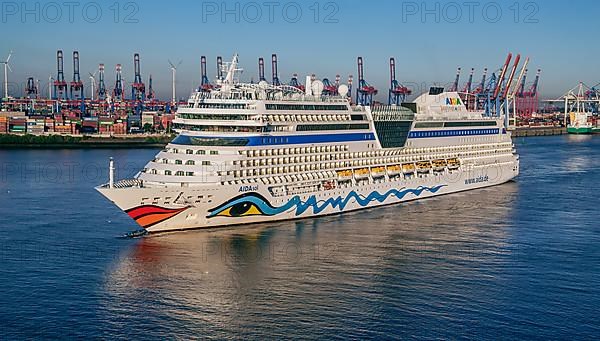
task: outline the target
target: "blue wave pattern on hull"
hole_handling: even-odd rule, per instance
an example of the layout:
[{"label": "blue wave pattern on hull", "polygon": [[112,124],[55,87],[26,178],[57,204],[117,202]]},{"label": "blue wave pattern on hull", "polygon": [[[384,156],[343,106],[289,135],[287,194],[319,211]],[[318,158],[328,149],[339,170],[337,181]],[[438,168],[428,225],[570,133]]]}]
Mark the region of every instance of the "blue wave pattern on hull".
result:
[{"label": "blue wave pattern on hull", "polygon": [[307,200],[303,202],[299,196],[295,196],[285,204],[279,207],[274,207],[263,197],[255,193],[248,193],[239,197],[212,210],[212,212],[207,218],[211,218],[219,215],[223,212],[237,205],[248,204],[253,204],[259,210],[262,215],[273,216],[287,211],[294,208],[296,209],[295,216],[300,216],[312,207],[314,214],[319,214],[329,207],[337,208],[341,213],[353,199],[362,207],[367,207],[372,201],[377,201],[381,203],[385,202],[389,197],[394,196],[399,200],[403,199],[407,194],[412,194],[419,198],[424,191],[434,194],[448,185],[439,185],[434,187],[427,187],[421,186],[414,189],[392,189],[384,194],[374,191],[367,196],[361,195],[354,191],[350,192],[345,198],[340,197],[317,201],[316,196],[312,195]]}]

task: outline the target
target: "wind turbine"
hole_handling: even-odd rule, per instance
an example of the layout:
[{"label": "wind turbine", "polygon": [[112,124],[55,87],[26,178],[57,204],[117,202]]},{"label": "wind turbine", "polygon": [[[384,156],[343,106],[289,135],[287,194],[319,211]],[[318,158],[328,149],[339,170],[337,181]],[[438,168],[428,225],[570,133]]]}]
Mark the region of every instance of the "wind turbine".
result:
[{"label": "wind turbine", "polygon": [[177,100],[176,95],[176,74],[177,68],[181,65],[182,61],[179,62],[176,67],[170,60],[168,61],[171,67],[172,73],[172,102],[175,106]]},{"label": "wind turbine", "polygon": [[12,51],[10,51],[6,61],[0,62],[0,64],[4,64],[4,98],[8,98],[8,79],[7,74],[9,69],[12,73],[12,69],[10,67],[9,62],[12,55]]},{"label": "wind turbine", "polygon": [[96,79],[95,81],[95,76],[97,72],[97,71],[93,73],[89,73],[89,77],[91,82],[91,101],[94,101],[95,87]]}]

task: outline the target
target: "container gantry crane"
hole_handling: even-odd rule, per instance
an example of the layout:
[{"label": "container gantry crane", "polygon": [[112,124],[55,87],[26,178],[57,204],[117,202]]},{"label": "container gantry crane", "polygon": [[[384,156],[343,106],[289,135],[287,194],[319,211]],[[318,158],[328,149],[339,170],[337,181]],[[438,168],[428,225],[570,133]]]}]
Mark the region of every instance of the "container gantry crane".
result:
[{"label": "container gantry crane", "polygon": [[148,90],[147,99],[151,101],[153,101],[156,97],[155,98],[155,93],[153,89],[153,79],[151,73],[149,76],[148,86]]},{"label": "container gantry crane", "polygon": [[63,51],[58,49],[57,54],[57,76],[54,82],[54,99],[59,100],[67,100],[67,89],[68,87],[64,77],[64,64]]},{"label": "container gantry crane", "polygon": [[201,56],[201,80],[200,91],[205,92],[209,92],[213,89],[213,85],[211,84],[207,74],[207,61],[205,56]]},{"label": "container gantry crane", "polygon": [[[542,70],[538,69],[533,83],[529,89],[526,89],[526,85],[525,77],[523,77],[520,87],[519,91],[520,91],[516,99],[516,110],[518,115],[521,119],[525,119],[530,118],[532,114],[538,110],[539,106],[539,102],[538,87],[541,71]],[[592,103],[592,110],[597,110]]]},{"label": "container gantry crane", "polygon": [[134,53],[134,81],[132,85],[132,101],[144,101],[146,93],[145,86],[142,79],[141,72],[140,57],[138,53]]},{"label": "container gantry crane", "polygon": [[518,90],[518,97],[524,97],[526,83],[528,70],[526,69],[523,76],[521,83]]},{"label": "container gantry crane", "polygon": [[350,102],[351,102],[352,98],[353,84],[353,75],[349,75],[348,78],[348,92],[347,96]]},{"label": "container gantry crane", "polygon": [[74,50],[73,55],[73,80],[70,84],[70,98],[73,100],[84,100],[84,90],[82,81],[81,81],[79,68],[80,64],[79,59],[79,52]]},{"label": "container gantry crane", "polygon": [[265,77],[265,69],[264,58],[260,57],[258,61],[258,71],[259,75],[258,76],[259,82],[267,82],[266,78]]},{"label": "container gantry crane", "polygon": [[323,90],[322,94],[326,96],[333,96],[337,95],[338,91],[338,87],[327,78],[325,78],[322,80],[323,84]]},{"label": "container gantry crane", "polygon": [[292,86],[304,92],[305,90],[305,86],[299,82],[298,77],[298,76],[295,72],[292,76],[290,83],[290,86]]},{"label": "container gantry crane", "polygon": [[26,90],[26,94],[27,98],[32,99],[34,99],[38,97],[38,88],[35,80],[33,77],[29,77],[27,81]]},{"label": "container gantry crane", "polygon": [[107,93],[105,81],[105,65],[103,64],[99,64],[99,71],[98,69],[99,75],[98,94],[98,98],[100,101],[104,101],[107,97]]},{"label": "container gantry crane", "polygon": [[220,81],[224,80],[223,69],[223,60],[221,56],[217,56],[217,79]]},{"label": "container gantry crane", "polygon": [[123,93],[124,87],[123,89],[122,72],[122,65],[117,63],[116,68],[116,74],[115,87],[113,91],[113,100],[118,101],[124,100],[123,99]]},{"label": "container gantry crane", "polygon": [[460,75],[462,70],[461,67],[458,67],[456,77],[454,82],[452,86],[449,90],[451,92],[457,92],[458,90],[459,83],[460,79]]},{"label": "container gantry crane", "polygon": [[277,56],[276,54],[272,54],[272,84],[275,86],[280,86],[281,84],[278,75],[278,61]]},{"label": "container gantry crane", "polygon": [[475,69],[473,67],[470,72],[469,78],[467,82],[464,87],[462,92],[466,94],[471,94],[472,89],[472,85],[474,73]]},{"label": "container gantry crane", "polygon": [[402,85],[396,78],[396,69],[395,58],[391,57],[390,60],[390,86],[388,100],[388,105],[400,105],[405,101],[407,96],[413,93],[409,88]]},{"label": "container gantry crane", "polygon": [[357,104],[364,105],[371,105],[373,102],[373,98],[378,92],[378,90],[367,82],[364,77],[364,69],[363,60],[362,56],[357,58],[358,70],[358,76],[357,99]]}]

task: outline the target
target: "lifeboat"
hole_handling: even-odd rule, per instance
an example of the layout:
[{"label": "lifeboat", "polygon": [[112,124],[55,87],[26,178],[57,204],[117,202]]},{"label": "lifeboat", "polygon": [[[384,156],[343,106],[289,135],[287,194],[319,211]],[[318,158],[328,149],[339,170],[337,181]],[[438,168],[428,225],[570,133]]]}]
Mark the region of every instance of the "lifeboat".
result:
[{"label": "lifeboat", "polygon": [[402,170],[402,167],[399,165],[395,165],[391,166],[388,166],[387,168],[387,172],[389,176],[392,176],[399,175]]},{"label": "lifeboat", "polygon": [[369,177],[370,172],[368,168],[362,168],[364,169],[359,169],[354,172],[355,178],[358,179],[364,179]]},{"label": "lifeboat", "polygon": [[440,160],[435,160],[432,162],[434,171],[444,171],[447,165],[447,164],[446,160],[442,159],[438,159]]},{"label": "lifeboat", "polygon": [[338,171],[337,173],[339,182],[340,181],[347,181],[351,180],[353,176],[353,172],[350,170],[344,170],[342,171]]},{"label": "lifeboat", "polygon": [[416,164],[417,172],[420,173],[429,173],[432,167],[431,164],[431,162],[427,161],[423,161],[421,162],[417,162]]},{"label": "lifeboat", "polygon": [[415,165],[412,163],[408,163],[410,164],[403,164],[402,167],[402,172],[405,174],[411,174],[415,173]]},{"label": "lifeboat", "polygon": [[386,173],[386,171],[385,167],[375,167],[371,169],[371,173],[374,178],[377,178],[384,177]]},{"label": "lifeboat", "polygon": [[458,159],[454,158],[452,159],[448,159],[447,162],[448,168],[452,170],[457,169],[460,167],[460,162]]}]

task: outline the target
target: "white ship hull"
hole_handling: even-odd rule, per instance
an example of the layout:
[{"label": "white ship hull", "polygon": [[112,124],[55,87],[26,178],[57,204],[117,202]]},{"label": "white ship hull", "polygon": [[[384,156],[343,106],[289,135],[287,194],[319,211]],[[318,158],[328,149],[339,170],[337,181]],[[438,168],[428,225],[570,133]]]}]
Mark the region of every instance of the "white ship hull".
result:
[{"label": "white ship hull", "polygon": [[155,232],[218,227],[314,217],[348,212],[502,184],[516,177],[519,171],[519,159],[502,117],[467,110],[459,94],[434,87],[411,103],[370,106],[367,100],[353,107],[343,86],[324,94],[322,82],[308,77],[305,89],[289,85],[249,84],[236,82],[237,60],[236,55],[227,68],[227,77],[220,79],[217,89],[196,92],[178,110],[173,129],[181,133],[145,166],[134,179],[115,182],[112,160],[109,184],[96,188],[149,232]]},{"label": "white ship hull", "polygon": [[[189,188],[136,188],[114,189],[99,187],[98,191],[131,216],[139,224],[151,233],[181,230],[214,228],[242,224],[247,224],[307,218],[336,214],[388,205],[503,184],[515,178],[519,171],[519,162],[516,156],[514,161],[484,166],[470,170],[459,170],[409,179],[389,180],[378,183],[369,183],[306,194],[273,197],[264,185],[249,186],[224,185]],[[226,203],[236,199],[240,206],[244,201],[253,203],[254,207],[250,215],[242,216],[220,215],[229,208]],[[163,198],[197,198],[201,195],[206,198],[206,193],[214,193],[210,199],[197,202],[193,199],[184,204],[166,205]],[[142,203],[141,198],[159,198],[153,203]],[[265,200],[263,208],[255,202]],[[266,213],[266,209],[274,211]]]}]

